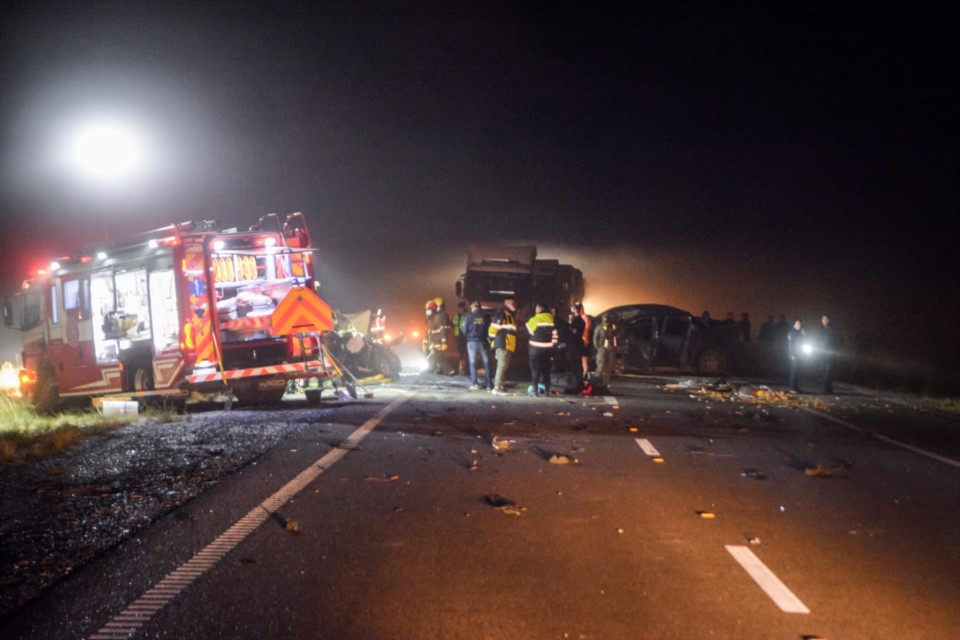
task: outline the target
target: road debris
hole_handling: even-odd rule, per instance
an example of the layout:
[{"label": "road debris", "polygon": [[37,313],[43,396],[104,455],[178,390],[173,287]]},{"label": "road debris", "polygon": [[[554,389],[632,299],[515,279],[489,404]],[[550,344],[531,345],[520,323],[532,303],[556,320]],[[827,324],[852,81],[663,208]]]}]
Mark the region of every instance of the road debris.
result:
[{"label": "road debris", "polygon": [[842,469],[838,468],[828,467],[818,462],[815,466],[809,466],[804,469],[804,474],[809,477],[831,477]]},{"label": "road debris", "polygon": [[492,494],[483,496],[484,502],[505,514],[519,517],[526,508],[518,506],[515,502],[499,494]]},{"label": "road debris", "polygon": [[398,475],[393,474],[393,475],[376,476],[372,475],[368,475],[364,477],[364,480],[376,482],[393,482],[399,479]]},{"label": "road debris", "polygon": [[511,444],[510,440],[503,439],[493,436],[491,441],[491,445],[494,450],[498,452],[503,452],[509,450]]},{"label": "road debris", "polygon": [[573,464],[579,464],[579,460],[575,458],[572,458],[566,455],[558,454],[554,454],[550,456],[549,461],[552,464],[562,465]]},{"label": "road debris", "polygon": [[701,510],[696,512],[701,519],[715,519],[716,515],[714,512]]},{"label": "road debris", "polygon": [[745,537],[747,541],[750,545],[759,545],[761,542],[759,537],[751,535],[746,535]]},{"label": "road debris", "polygon": [[292,535],[300,535],[300,529],[298,521],[294,520],[286,520],[285,530]]},{"label": "road debris", "polygon": [[766,479],[766,475],[762,472],[758,470],[750,468],[742,470],[740,474],[741,477],[759,480],[763,480]]}]

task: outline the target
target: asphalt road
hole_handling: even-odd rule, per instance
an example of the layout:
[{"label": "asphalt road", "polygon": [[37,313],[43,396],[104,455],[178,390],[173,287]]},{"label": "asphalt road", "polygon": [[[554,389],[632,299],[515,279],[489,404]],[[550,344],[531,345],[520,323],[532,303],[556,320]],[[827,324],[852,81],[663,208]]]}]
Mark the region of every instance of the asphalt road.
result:
[{"label": "asphalt road", "polygon": [[377,388],[374,399],[299,410],[317,415],[262,457],[85,567],[4,623],[3,638],[358,638],[362,639],[719,638],[933,639],[957,637],[960,623],[960,427],[955,417],[850,389],[833,398],[808,397],[798,404],[731,401],[728,396],[663,387],[678,380],[624,378],[607,398],[504,398],[466,391],[464,382],[437,380]]}]

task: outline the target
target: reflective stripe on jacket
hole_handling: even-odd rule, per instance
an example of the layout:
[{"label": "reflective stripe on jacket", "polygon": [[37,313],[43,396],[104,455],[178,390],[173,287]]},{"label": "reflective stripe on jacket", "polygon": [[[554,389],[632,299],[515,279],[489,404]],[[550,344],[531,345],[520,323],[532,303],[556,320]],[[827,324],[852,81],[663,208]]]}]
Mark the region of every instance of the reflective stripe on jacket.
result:
[{"label": "reflective stripe on jacket", "polygon": [[534,315],[526,324],[527,329],[531,335],[529,343],[530,347],[551,348],[557,344],[555,327],[553,315],[547,312],[541,312]]},{"label": "reflective stripe on jacket", "polygon": [[509,352],[514,352],[516,349],[516,336],[515,315],[508,309],[503,306],[496,314],[488,329],[488,338],[492,341],[494,349],[505,349]]}]

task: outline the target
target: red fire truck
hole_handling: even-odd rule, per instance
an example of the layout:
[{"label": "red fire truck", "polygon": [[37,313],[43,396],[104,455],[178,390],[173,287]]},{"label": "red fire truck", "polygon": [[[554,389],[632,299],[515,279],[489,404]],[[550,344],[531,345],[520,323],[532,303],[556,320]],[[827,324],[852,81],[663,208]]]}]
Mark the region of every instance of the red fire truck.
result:
[{"label": "red fire truck", "polygon": [[9,298],[3,308],[6,325],[23,333],[21,391],[41,411],[49,411],[70,397],[166,396],[174,403],[183,403],[192,392],[220,392],[237,398],[241,403],[258,404],[280,401],[291,378],[323,378],[338,371],[322,351],[320,335],[333,327],[331,308],[315,293],[310,239],[303,213],[292,213],[282,220],[275,213],[264,216],[248,230],[221,229],[215,221],[187,222],[151,231],[129,240],[54,261],[49,268],[24,282],[20,292]]}]

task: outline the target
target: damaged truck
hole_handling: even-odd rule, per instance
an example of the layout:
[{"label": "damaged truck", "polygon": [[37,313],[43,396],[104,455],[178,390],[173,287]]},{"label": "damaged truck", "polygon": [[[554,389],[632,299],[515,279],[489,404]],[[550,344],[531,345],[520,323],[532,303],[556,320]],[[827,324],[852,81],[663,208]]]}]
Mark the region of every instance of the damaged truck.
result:
[{"label": "damaged truck", "polygon": [[537,249],[534,245],[514,246],[469,244],[466,270],[456,284],[456,294],[459,299],[470,301],[479,301],[485,311],[492,312],[501,307],[505,298],[514,297],[518,302],[521,318],[532,316],[532,305],[537,302],[567,310],[572,303],[582,301],[586,288],[581,270],[555,259],[542,259],[537,257]]}]

